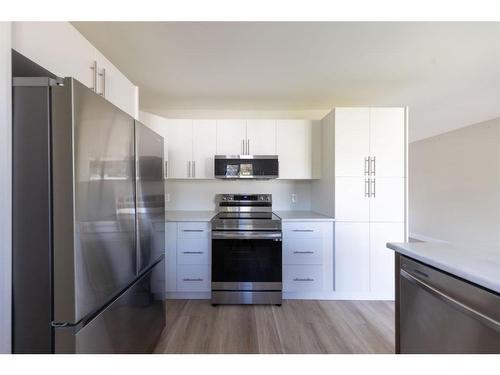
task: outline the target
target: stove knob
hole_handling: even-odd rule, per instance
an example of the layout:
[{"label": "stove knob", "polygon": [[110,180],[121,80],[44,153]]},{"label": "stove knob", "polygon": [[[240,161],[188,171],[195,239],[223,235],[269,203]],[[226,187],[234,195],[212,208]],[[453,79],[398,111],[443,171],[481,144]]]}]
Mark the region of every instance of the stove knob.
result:
[{"label": "stove knob", "polygon": [[269,195],[268,197],[267,195],[266,200],[269,201],[270,199]]},{"label": "stove knob", "polygon": [[227,198],[228,197],[224,196],[222,198],[223,201],[227,200]]}]

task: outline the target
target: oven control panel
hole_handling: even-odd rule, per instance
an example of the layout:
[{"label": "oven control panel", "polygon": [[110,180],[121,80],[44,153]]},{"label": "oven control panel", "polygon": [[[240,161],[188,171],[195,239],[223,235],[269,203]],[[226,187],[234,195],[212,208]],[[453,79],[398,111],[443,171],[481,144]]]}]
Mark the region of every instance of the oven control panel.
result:
[{"label": "oven control panel", "polygon": [[242,203],[249,202],[256,202],[256,201],[272,203],[272,194],[220,194],[216,196],[218,197],[217,201],[229,202],[238,202]]}]

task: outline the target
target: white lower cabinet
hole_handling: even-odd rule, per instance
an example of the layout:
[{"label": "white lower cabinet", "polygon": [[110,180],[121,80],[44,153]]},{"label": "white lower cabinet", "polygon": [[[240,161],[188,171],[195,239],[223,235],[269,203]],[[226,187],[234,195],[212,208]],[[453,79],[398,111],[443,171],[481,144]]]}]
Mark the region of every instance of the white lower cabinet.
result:
[{"label": "white lower cabinet", "polygon": [[283,263],[286,264],[305,264],[303,265],[312,264],[321,265],[323,262],[323,243],[322,238],[313,238],[309,239],[307,238],[291,239],[286,236],[283,242]]},{"label": "white lower cabinet", "polygon": [[335,291],[343,296],[360,297],[379,299],[394,299],[394,252],[386,247],[387,242],[404,242],[404,223],[368,223],[336,222],[335,227]]},{"label": "white lower cabinet", "polygon": [[359,223],[337,222],[335,224],[335,291],[340,293],[363,292],[368,292],[370,288],[370,248],[369,223]]},{"label": "white lower cabinet", "polygon": [[323,290],[323,265],[283,265],[283,288],[285,292],[309,292],[314,291],[318,292]]},{"label": "white lower cabinet", "polygon": [[210,291],[210,282],[211,278],[210,267],[212,266],[205,264],[195,264],[183,265],[177,264],[177,291],[182,292],[206,292]]},{"label": "white lower cabinet", "polygon": [[333,222],[322,222],[304,221],[302,222],[283,222],[282,226],[283,238],[283,290],[286,298],[291,296],[286,293],[293,293],[292,298],[307,298],[309,293],[324,293],[333,292]]},{"label": "white lower cabinet", "polygon": [[166,288],[167,292],[210,292],[211,288],[211,224],[208,222],[168,222],[166,225],[166,284]]},{"label": "white lower cabinet", "polygon": [[209,244],[205,239],[186,239],[182,238],[178,240],[177,251],[177,265],[194,264],[210,264],[209,253],[210,249]]},{"label": "white lower cabinet", "polygon": [[394,252],[386,247],[387,242],[404,242],[404,223],[370,223],[370,288],[372,293],[379,298],[394,299],[395,277],[394,258]]}]

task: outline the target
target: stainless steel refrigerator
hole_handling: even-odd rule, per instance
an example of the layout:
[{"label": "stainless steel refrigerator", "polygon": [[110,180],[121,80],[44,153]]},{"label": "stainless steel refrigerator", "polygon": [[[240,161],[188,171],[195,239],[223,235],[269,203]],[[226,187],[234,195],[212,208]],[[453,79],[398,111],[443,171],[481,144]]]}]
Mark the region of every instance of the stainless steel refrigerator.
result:
[{"label": "stainless steel refrigerator", "polygon": [[13,351],[17,353],[146,353],[152,351],[165,325],[164,300],[164,256],[165,242],[164,221],[163,138],[72,78],[16,77],[13,82]]}]

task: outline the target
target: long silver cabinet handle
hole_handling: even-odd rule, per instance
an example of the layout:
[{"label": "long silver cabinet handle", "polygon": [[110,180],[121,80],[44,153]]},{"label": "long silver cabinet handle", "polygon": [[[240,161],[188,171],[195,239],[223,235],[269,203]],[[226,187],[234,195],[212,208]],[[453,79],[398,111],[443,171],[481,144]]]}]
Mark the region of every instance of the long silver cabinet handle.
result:
[{"label": "long silver cabinet handle", "polygon": [[374,156],[371,161],[371,166],[372,164],[373,168],[370,167],[371,175],[375,176],[376,172],[376,157]]},{"label": "long silver cabinet handle", "polygon": [[101,95],[104,99],[106,96],[106,71],[104,67],[101,72],[97,74],[101,77],[102,83],[102,91],[98,94]]},{"label": "long silver cabinet handle", "polygon": [[195,161],[192,161],[193,174],[192,178],[193,176],[195,179],[196,175],[196,166]]},{"label": "long silver cabinet handle", "polygon": [[315,280],[311,278],[310,278],[294,278],[293,281],[306,282],[310,282]]},{"label": "long silver cabinet handle", "polygon": [[375,177],[372,181],[373,189],[371,192],[373,198],[374,197],[375,199],[376,195],[376,180]]},{"label": "long silver cabinet handle", "polygon": [[314,254],[314,251],[295,251],[292,253],[297,254]]},{"label": "long silver cabinet handle", "polygon": [[291,231],[296,232],[314,232],[314,230],[310,229],[294,229]]},{"label": "long silver cabinet handle", "polygon": [[168,160],[166,160],[165,163],[165,178],[168,178]]},{"label": "long silver cabinet handle", "polygon": [[426,291],[444,302],[454,306],[466,314],[480,321],[500,333],[500,322],[486,315],[463,303],[448,295],[423,281],[417,278],[406,271],[401,269],[400,271],[400,275],[412,283],[419,286]]},{"label": "long silver cabinet handle", "polygon": [[365,192],[364,196],[366,197],[370,197],[370,179],[367,179],[365,178],[364,188]]},{"label": "long silver cabinet handle", "polygon": [[187,164],[187,172],[188,176],[186,177],[190,178],[191,176],[191,161],[188,161]]},{"label": "long silver cabinet handle", "polygon": [[94,90],[92,91],[97,92],[97,61],[94,61],[92,66],[90,68],[93,72],[93,87],[91,87],[91,90]]},{"label": "long silver cabinet handle", "polygon": [[245,142],[243,138],[241,141],[241,152],[243,156],[245,153]]},{"label": "long silver cabinet handle", "polygon": [[184,229],[181,231],[186,232],[204,232],[204,230],[202,229]]},{"label": "long silver cabinet handle", "polygon": [[204,254],[204,252],[202,251],[184,251],[183,254]]},{"label": "long silver cabinet handle", "polygon": [[370,163],[370,159],[369,157],[365,157],[364,162],[364,172],[365,176],[369,175],[370,171],[369,170]]},{"label": "long silver cabinet handle", "polygon": [[247,149],[246,151],[247,155],[250,155],[250,141],[251,140],[247,139]]}]

